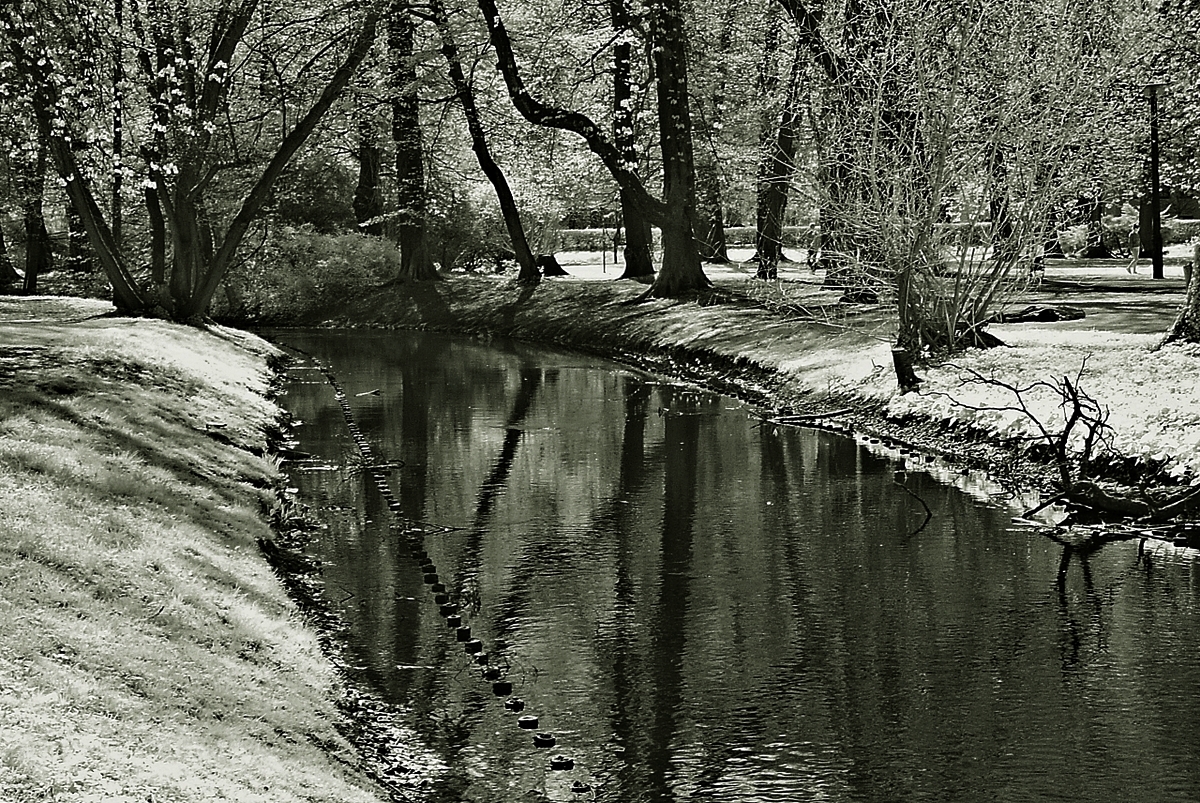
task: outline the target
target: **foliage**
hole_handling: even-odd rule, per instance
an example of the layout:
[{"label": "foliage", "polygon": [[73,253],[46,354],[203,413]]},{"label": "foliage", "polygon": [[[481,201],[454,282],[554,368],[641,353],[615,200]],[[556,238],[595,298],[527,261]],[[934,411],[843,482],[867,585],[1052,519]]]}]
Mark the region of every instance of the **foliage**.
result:
[{"label": "foliage", "polygon": [[321,234],[341,234],[356,231],[356,222],[351,202],[355,178],[346,167],[329,158],[311,157],[299,162],[281,176],[275,192],[275,217],[284,225],[295,228],[309,227]]},{"label": "foliage", "polygon": [[485,270],[496,265],[498,255],[509,251],[511,243],[497,204],[482,185],[462,185],[448,182],[437,185],[429,215],[430,234],[434,251],[433,258],[443,272],[458,270]]},{"label": "foliage", "polygon": [[1167,186],[1195,193],[1200,192],[1200,128],[1196,125],[1200,116],[1200,3],[1195,0],[1162,0],[1154,19],[1153,36],[1148,39],[1146,58],[1148,74],[1167,83],[1161,93],[1163,180]]},{"label": "foliage", "polygon": [[227,279],[229,293],[214,300],[213,315],[219,319],[256,321],[265,323],[302,321],[341,302],[373,293],[396,277],[399,267],[399,253],[392,242],[383,238],[354,234],[328,235],[309,229],[284,228],[272,233],[250,259],[235,269]]},{"label": "foliage", "polygon": [[[92,0],[28,0],[0,5],[0,96],[8,107],[35,121],[38,141],[46,149],[111,284],[117,308],[127,312],[152,312],[190,321],[201,316],[233,261],[247,230],[269,200],[273,184],[343,90],[374,39],[377,12],[369,7],[347,27],[341,10],[325,4],[298,10],[275,0],[203,1],[181,5],[96,3]],[[146,225],[130,245],[117,224],[123,200],[120,187],[135,182],[144,200]],[[149,252],[149,277],[141,269],[138,252]]]}]

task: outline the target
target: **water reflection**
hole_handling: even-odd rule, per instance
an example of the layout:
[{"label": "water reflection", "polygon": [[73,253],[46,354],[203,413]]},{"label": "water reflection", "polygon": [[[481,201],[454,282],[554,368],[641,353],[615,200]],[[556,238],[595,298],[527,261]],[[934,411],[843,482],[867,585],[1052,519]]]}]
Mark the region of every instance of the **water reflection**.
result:
[{"label": "water reflection", "polygon": [[319,544],[328,590],[349,621],[370,682],[411,712],[411,725],[449,766],[426,791],[431,801],[517,801],[533,790],[554,800],[583,799],[570,783],[588,783],[598,799],[617,801],[1200,800],[1200,772],[1193,728],[1200,706],[1200,626],[1195,565],[1167,551],[1139,562],[1135,544],[1117,544],[1064,562],[1060,546],[1007,526],[1010,514],[849,440],[816,433],[758,427],[736,403],[578,357],[519,346],[415,334],[281,333],[280,337],[331,363],[352,398],[359,423],[380,459],[403,461],[390,480],[407,516],[454,528],[425,542],[471,625],[541,723],[576,762],[573,771],[556,772],[497,699],[443,621],[400,543],[399,525],[362,471],[330,391],[301,371],[285,402],[304,423],[300,448],[345,470],[297,474],[297,483],[334,525]]}]

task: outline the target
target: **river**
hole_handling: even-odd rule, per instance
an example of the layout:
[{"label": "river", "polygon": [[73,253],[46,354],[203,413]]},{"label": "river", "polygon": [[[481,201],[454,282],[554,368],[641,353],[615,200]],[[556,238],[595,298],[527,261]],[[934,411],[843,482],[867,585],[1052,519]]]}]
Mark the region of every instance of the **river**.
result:
[{"label": "river", "polygon": [[[295,363],[283,403],[300,422],[297,448],[313,456],[289,466],[302,499],[330,526],[309,548],[324,564],[325,593],[348,623],[353,658],[365,682],[397,707],[436,765],[420,790],[428,801],[604,800],[624,803],[682,801],[1200,801],[1200,574],[1194,552],[1159,547],[1140,559],[1136,542],[1109,545],[1057,581],[1061,547],[1010,520],[1017,508],[991,485],[916,456],[828,432],[771,426],[740,402],[590,357],[521,344],[417,333],[277,331],[271,337],[319,358],[339,380],[371,458],[365,466],[329,382],[308,360]],[[407,546],[416,526],[431,568]],[[552,748],[534,745],[538,733],[554,736]],[[537,716],[533,730],[517,720]]]}]

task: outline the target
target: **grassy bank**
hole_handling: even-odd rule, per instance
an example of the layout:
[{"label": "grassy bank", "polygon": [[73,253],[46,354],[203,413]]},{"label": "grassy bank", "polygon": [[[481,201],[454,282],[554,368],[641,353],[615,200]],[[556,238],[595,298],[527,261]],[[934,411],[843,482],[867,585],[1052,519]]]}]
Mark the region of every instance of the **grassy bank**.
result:
[{"label": "grassy bank", "polygon": [[373,801],[386,799],[356,768],[356,755],[336,729],[335,677],[320,648],[259,552],[255,539],[271,536],[263,514],[275,503],[276,466],[264,455],[265,433],[278,411],[267,399],[269,345],[228,328],[205,331],[157,322],[93,317],[111,307],[97,302],[0,299],[0,608],[6,627],[0,643],[0,799],[17,801]]}]

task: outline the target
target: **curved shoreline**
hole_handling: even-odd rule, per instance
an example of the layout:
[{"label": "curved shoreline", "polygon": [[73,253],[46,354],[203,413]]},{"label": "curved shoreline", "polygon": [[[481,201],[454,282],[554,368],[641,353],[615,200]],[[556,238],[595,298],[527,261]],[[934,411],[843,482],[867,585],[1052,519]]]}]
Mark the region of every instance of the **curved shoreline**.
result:
[{"label": "curved shoreline", "polygon": [[807,306],[807,318],[725,284],[711,300],[637,300],[644,288],[632,282],[543,281],[535,290],[494,278],[466,277],[443,282],[394,287],[312,323],[322,327],[416,329],[490,337],[509,337],[591,353],[649,371],[670,375],[748,401],[783,423],[872,435],[951,458],[965,466],[989,471],[1018,491],[1043,487],[1050,468],[1029,458],[1011,442],[963,422],[942,421],[915,413],[899,418],[888,415],[888,403],[895,395],[889,340],[873,332],[887,324],[875,310],[844,309],[835,302],[840,293],[828,292],[820,305]]},{"label": "curved shoreline", "polygon": [[1182,279],[1155,280],[1125,274],[1107,264],[1064,264],[1019,303],[1063,304],[1086,310],[1085,319],[990,326],[1008,348],[971,350],[918,370],[924,381],[919,393],[899,394],[892,365],[893,318],[882,308],[838,304],[840,292],[822,289],[819,277],[791,269],[783,282],[751,281],[739,266],[714,272],[714,292],[686,300],[642,300],[641,284],[566,277],[526,288],[503,277],[467,275],[436,282],[390,285],[305,322],[314,326],[406,328],[514,338],[572,348],[686,379],[748,400],[774,415],[853,410],[812,424],[831,429],[848,428],[949,457],[969,468],[986,470],[1011,490],[1047,490],[1054,485],[1055,469],[1046,462],[1037,421],[1052,429],[1061,418],[1061,399],[1036,388],[1017,400],[1010,391],[1070,378],[1105,410],[1111,454],[1102,466],[1102,477],[1127,486],[1188,483],[1200,477],[1200,414],[1189,413],[1200,408],[1200,346],[1182,344],[1155,350],[1183,301]]},{"label": "curved shoreline", "polygon": [[[272,349],[254,336],[216,326],[208,331],[158,322],[106,318],[110,304],[76,299],[0,298],[0,382],[23,390],[4,399],[0,418],[0,507],[0,550],[17,573],[0,591],[15,626],[0,653],[0,744],[12,760],[0,768],[0,791],[22,799],[52,792],[64,801],[112,788],[114,798],[167,788],[179,800],[201,799],[215,787],[248,800],[386,800],[339,729],[337,681],[312,625],[299,621],[279,579],[268,571],[255,541],[271,537],[266,522],[280,474],[263,453],[278,410],[266,400]],[[1077,372],[1081,361],[1098,398],[1112,399],[1124,457],[1146,472],[1200,456],[1200,347],[1186,346],[1152,355],[1155,320],[1138,329],[1052,325],[1002,328],[1013,349],[968,353],[924,371],[925,391],[902,397],[895,390],[887,315],[871,309],[844,309],[820,289],[718,282],[718,292],[697,300],[637,302],[640,284],[555,279],[532,289],[494,278],[464,277],[442,282],[384,288],[308,325],[423,329],[522,339],[577,349],[692,381],[751,401],[772,415],[821,415],[798,423],[885,436],[980,467],[1013,488],[1043,488],[1049,471],[1022,447],[1011,417],[995,414],[997,388],[963,384],[964,369],[1009,380]],[[78,512],[89,483],[97,487],[88,516]],[[255,694],[239,696],[238,684],[255,686]]]}]

